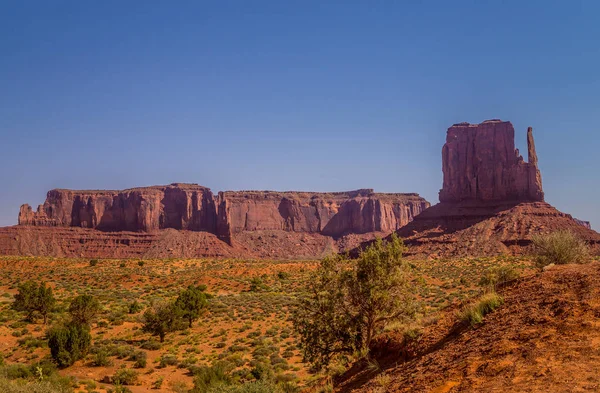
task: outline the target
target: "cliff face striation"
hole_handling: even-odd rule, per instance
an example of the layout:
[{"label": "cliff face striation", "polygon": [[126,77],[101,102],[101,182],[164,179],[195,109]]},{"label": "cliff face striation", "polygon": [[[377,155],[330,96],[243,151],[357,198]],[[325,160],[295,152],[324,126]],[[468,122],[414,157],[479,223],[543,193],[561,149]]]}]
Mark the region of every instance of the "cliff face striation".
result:
[{"label": "cliff face striation", "polygon": [[[199,237],[187,233],[178,244],[189,244],[186,252],[173,255],[215,255],[203,246],[211,243],[211,249],[215,249],[215,244],[211,237],[237,247],[237,255],[246,254],[283,257],[298,255],[304,257],[314,256],[342,249],[358,239],[347,238],[337,244],[337,239],[349,235],[364,235],[363,240],[374,234],[388,234],[406,224],[430,205],[427,201],[415,194],[374,193],[372,189],[327,193],[259,191],[222,191],[215,196],[208,188],[193,184],[174,183],[170,185],[135,188],[119,191],[86,190],[82,191],[58,189],[49,191],[45,202],[34,211],[27,203],[20,208],[18,229],[34,228],[39,230],[19,230],[13,239],[6,239],[2,249],[15,250],[35,249],[34,255],[45,251],[53,255],[90,254],[95,248],[103,255],[125,255],[122,247],[128,247],[134,256],[145,255],[163,237],[158,234],[165,230],[183,230],[206,233]],[[63,245],[54,232],[66,234],[63,238],[70,240]],[[80,229],[89,230],[86,239],[72,240],[84,234]],[[98,249],[103,244],[111,245],[104,252]],[[50,241],[54,248],[46,248],[42,245]],[[53,239],[36,243],[35,238]],[[19,247],[10,245],[19,238]],[[219,255],[227,255],[226,251],[219,249]],[[4,231],[4,237],[10,236],[11,231]],[[282,248],[281,252],[276,250],[278,243]],[[64,228],[79,229],[66,232]]]},{"label": "cliff face striation", "polygon": [[392,194],[374,193],[371,188],[347,192],[326,193],[256,191],[220,192],[218,196],[218,211],[217,234],[225,240],[240,232],[264,230],[280,230],[296,232],[319,233],[328,236],[337,237],[352,233],[361,234],[371,232],[391,232],[406,224],[428,207],[429,203],[416,194]]},{"label": "cliff face striation", "polygon": [[540,171],[537,166],[538,160],[531,126],[527,131],[528,151],[528,162],[524,162],[515,146],[514,138],[515,132],[512,123],[498,120],[489,120],[479,124],[460,123],[448,128],[446,142],[442,150],[443,187],[439,194],[440,202],[458,202],[467,200],[490,201],[544,201]]},{"label": "cliff face striation", "polygon": [[18,221],[20,225],[74,227],[97,229],[103,231],[135,231],[150,232],[167,228],[214,232],[216,227],[216,213],[213,195],[209,189],[195,184],[179,184],[175,183],[170,185],[136,188],[120,191],[93,190],[89,191],[81,191],[58,189],[49,191],[45,203],[35,211],[27,204],[21,206]]}]

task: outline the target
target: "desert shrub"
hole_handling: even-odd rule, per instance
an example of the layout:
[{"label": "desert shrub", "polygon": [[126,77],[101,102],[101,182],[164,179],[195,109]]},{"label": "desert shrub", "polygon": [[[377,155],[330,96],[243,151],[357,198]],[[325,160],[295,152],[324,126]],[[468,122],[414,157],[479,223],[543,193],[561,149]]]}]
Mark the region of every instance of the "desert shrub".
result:
[{"label": "desert shrub", "polygon": [[0,377],[0,392],[5,393],[72,393],[73,389],[67,384],[55,378],[51,380],[35,381],[21,382],[23,381],[12,381],[9,379],[4,377]]},{"label": "desert shrub", "polygon": [[249,290],[252,292],[260,292],[269,291],[270,289],[263,281],[260,277],[256,277],[250,280],[250,286]]},{"label": "desert shrub", "polygon": [[97,265],[99,262],[99,260],[97,259],[92,259],[89,261],[89,265],[93,267]]},{"label": "desert shrub", "polygon": [[519,272],[512,266],[508,265],[506,266],[498,266],[492,267],[486,270],[479,283],[481,286],[488,287],[495,287],[499,285],[502,285],[519,277]]},{"label": "desert shrub", "polygon": [[286,280],[290,278],[290,274],[286,272],[282,271],[279,271],[277,274],[278,279],[282,280]]},{"label": "desert shrub", "polygon": [[589,255],[589,246],[585,241],[572,232],[568,231],[558,231],[548,234],[534,235],[532,239],[534,252],[537,265],[543,267],[552,264],[564,264],[584,261]]},{"label": "desert shrub", "polygon": [[188,288],[181,292],[175,302],[175,306],[181,310],[181,317],[188,321],[189,327],[192,328],[192,323],[200,317],[205,310],[208,304],[207,295],[203,292],[206,290],[206,286],[198,286],[190,285]]},{"label": "desert shrub", "polygon": [[159,367],[163,368],[169,366],[174,366],[178,364],[178,359],[176,355],[172,354],[163,354],[160,359],[159,366]]},{"label": "desert shrub", "polygon": [[138,373],[134,370],[125,368],[119,368],[115,373],[112,378],[112,379],[115,384],[126,385],[134,385],[137,381],[138,377]]},{"label": "desert shrub", "polygon": [[219,385],[211,389],[210,388],[210,393],[294,393],[298,391],[294,384],[286,383],[277,385],[273,383],[265,381],[255,381],[253,382],[245,383],[241,385]]},{"label": "desert shrub", "polygon": [[56,302],[51,287],[47,287],[45,282],[41,282],[39,285],[32,281],[27,281],[18,286],[18,292],[15,296],[15,300],[12,305],[12,308],[17,311],[24,311],[27,315],[27,320],[32,321],[36,312],[42,316],[45,324],[47,321],[47,315],[53,308]]},{"label": "desert shrub", "polygon": [[305,359],[318,369],[328,365],[334,357],[349,355],[356,353],[367,355],[373,338],[382,332],[387,324],[396,321],[413,318],[416,310],[416,287],[411,284],[412,273],[411,267],[402,260],[402,254],[405,248],[401,240],[394,235],[386,243],[379,239],[360,253],[355,261],[339,255],[324,259],[309,284],[309,293],[303,297],[293,318],[294,326],[300,337],[300,347]]},{"label": "desert shrub", "polygon": [[94,355],[91,362],[93,366],[98,367],[102,367],[111,366],[113,363],[109,356],[109,354],[107,350],[103,348],[94,354]]},{"label": "desert shrub", "polygon": [[71,365],[76,361],[83,358],[87,353],[90,347],[91,341],[91,334],[88,326],[71,322],[64,325],[57,325],[50,328],[46,334],[52,357],[59,367],[66,367]]},{"label": "desert shrub", "polygon": [[135,362],[134,364],[134,368],[145,368],[147,364],[147,353],[144,351],[139,351],[139,350],[134,352],[131,356],[129,360],[131,360]]},{"label": "desert shrub", "polygon": [[152,387],[154,389],[161,389],[162,385],[164,381],[164,376],[159,376],[154,382],[153,380]]},{"label": "desert shrub", "polygon": [[145,263],[145,262],[141,260],[137,262],[138,266],[143,267]]},{"label": "desert shrub", "polygon": [[220,363],[214,365],[209,367],[208,366],[196,368],[194,372],[194,387],[191,392],[194,393],[207,393],[212,391],[219,386],[231,384],[231,378],[225,366]]},{"label": "desert shrub", "polygon": [[136,314],[140,312],[143,308],[143,306],[136,300],[135,300],[129,304],[128,307],[128,313],[131,314]]},{"label": "desert shrub", "polygon": [[475,302],[464,307],[459,313],[459,317],[462,321],[470,323],[471,325],[475,325],[481,323],[485,315],[493,311],[503,303],[503,298],[495,292],[488,292],[482,296]]},{"label": "desert shrub", "polygon": [[143,342],[140,346],[140,348],[148,350],[158,350],[161,348],[161,344],[158,341],[154,340],[150,340]]},{"label": "desert shrub", "polygon": [[160,342],[163,343],[166,333],[175,331],[180,329],[183,327],[181,310],[172,303],[156,303],[153,307],[145,311],[143,316],[144,320],[142,328],[143,331],[159,337]]},{"label": "desert shrub", "polygon": [[264,381],[269,381],[273,380],[274,376],[274,373],[272,369],[268,364],[258,362],[253,368],[252,367],[251,373],[253,377],[257,380]]},{"label": "desert shrub", "polygon": [[90,295],[79,295],[72,301],[69,307],[69,312],[73,321],[78,324],[89,325],[99,312],[100,310],[100,305],[97,299]]}]

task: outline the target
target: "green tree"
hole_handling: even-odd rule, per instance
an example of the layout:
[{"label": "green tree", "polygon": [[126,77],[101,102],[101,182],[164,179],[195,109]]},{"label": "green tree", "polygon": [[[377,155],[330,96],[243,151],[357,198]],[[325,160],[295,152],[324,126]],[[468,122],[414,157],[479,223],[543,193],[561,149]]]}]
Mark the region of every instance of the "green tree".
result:
[{"label": "green tree", "polygon": [[295,328],[300,335],[300,345],[305,359],[318,369],[328,366],[334,357],[359,353],[367,355],[373,340],[391,322],[413,318],[416,310],[415,287],[411,285],[412,275],[410,266],[401,259],[404,249],[403,242],[394,235],[384,243],[380,238],[360,253],[356,261],[343,256],[335,256],[324,259],[309,286],[309,293],[302,298],[293,319]]},{"label": "green tree", "polygon": [[12,308],[17,311],[26,312],[26,320],[33,321],[34,314],[36,310],[38,289],[38,285],[32,281],[26,281],[18,286],[18,292],[15,296],[15,300],[12,305]]},{"label": "green tree", "polygon": [[28,281],[18,286],[18,292],[15,296],[15,301],[12,306],[12,308],[18,311],[22,311],[27,313],[27,320],[32,321],[36,312],[37,312],[43,317],[44,325],[47,321],[47,314],[54,308],[56,301],[53,295],[52,288],[47,286],[45,282],[41,282],[39,285],[32,281]]},{"label": "green tree", "polygon": [[163,302],[156,304],[152,307],[146,310],[143,315],[144,322],[143,323],[142,330],[155,336],[159,336],[160,342],[164,342],[165,335],[169,332],[175,331],[183,328],[182,311],[172,303]]},{"label": "green tree", "polygon": [[67,367],[71,365],[76,361],[85,357],[90,347],[91,341],[91,334],[88,326],[71,321],[67,324],[54,326],[49,329],[47,333],[48,343],[52,357],[59,367]]},{"label": "green tree", "polygon": [[202,285],[198,286],[190,285],[188,288],[181,292],[175,302],[175,306],[181,311],[181,317],[187,320],[190,328],[192,327],[192,323],[200,317],[205,310],[208,304],[207,294],[205,293],[206,287]]},{"label": "green tree", "polygon": [[100,305],[97,299],[90,295],[79,295],[72,301],[69,307],[69,313],[71,314],[72,320],[76,323],[85,325],[89,325],[96,316],[100,310]]}]

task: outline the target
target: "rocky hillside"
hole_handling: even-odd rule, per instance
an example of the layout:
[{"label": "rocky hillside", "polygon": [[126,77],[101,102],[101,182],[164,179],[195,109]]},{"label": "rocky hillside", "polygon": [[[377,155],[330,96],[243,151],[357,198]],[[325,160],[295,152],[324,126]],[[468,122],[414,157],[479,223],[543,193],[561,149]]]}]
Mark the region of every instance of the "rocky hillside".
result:
[{"label": "rocky hillside", "polygon": [[[423,335],[406,351],[400,343],[400,338],[391,337],[389,341],[381,343],[377,357],[384,370],[377,372],[365,370],[348,374],[338,390],[345,392],[422,392],[428,393],[481,392],[584,392],[600,390],[600,328],[600,261],[586,265],[566,265],[552,268],[545,272],[523,278],[501,291],[505,303],[498,310],[486,316],[482,324],[472,327],[458,322],[455,309],[449,309],[437,323],[426,328]],[[409,353],[408,357],[400,355]]]}]

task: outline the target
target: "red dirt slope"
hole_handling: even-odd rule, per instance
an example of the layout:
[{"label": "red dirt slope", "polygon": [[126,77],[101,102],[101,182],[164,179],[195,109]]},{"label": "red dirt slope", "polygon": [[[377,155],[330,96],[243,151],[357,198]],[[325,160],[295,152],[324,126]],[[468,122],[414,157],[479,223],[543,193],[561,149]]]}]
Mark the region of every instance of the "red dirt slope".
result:
[{"label": "red dirt slope", "polygon": [[545,392],[600,392],[600,262],[587,265],[567,265],[553,268],[536,276],[523,278],[511,287],[502,291],[505,301],[503,307],[485,317],[484,323],[472,328],[457,323],[452,309],[435,325],[428,327],[418,342],[419,353],[410,360],[404,362],[393,339],[380,349],[379,362],[385,369],[380,376],[357,374],[337,387],[341,391],[376,392]]}]

